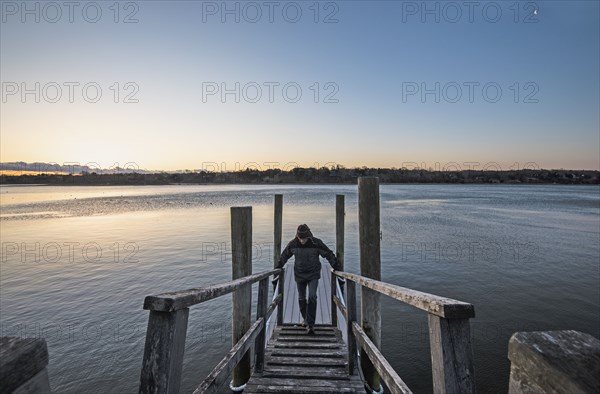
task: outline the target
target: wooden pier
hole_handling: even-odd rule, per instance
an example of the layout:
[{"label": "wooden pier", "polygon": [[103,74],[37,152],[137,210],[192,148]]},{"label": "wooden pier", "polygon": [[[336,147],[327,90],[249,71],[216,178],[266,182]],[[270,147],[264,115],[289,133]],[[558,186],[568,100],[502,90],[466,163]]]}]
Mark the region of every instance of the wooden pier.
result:
[{"label": "wooden pier", "polygon": [[[381,331],[380,295],[384,295],[428,313],[434,393],[475,393],[474,373],[469,319],[474,317],[474,307],[470,304],[386,283],[380,280],[379,221],[379,184],[377,178],[359,178],[359,238],[361,253],[361,275],[342,271],[333,271],[327,262],[322,264],[318,295],[317,329],[314,336],[302,329],[292,263],[282,268],[253,274],[251,258],[252,232],[252,207],[233,207],[231,211],[233,280],[222,284],[145,297],[144,308],[150,310],[139,393],[179,393],[189,307],[233,292],[233,319],[232,348],[193,393],[223,393],[228,385],[233,390],[254,393],[346,393],[383,392],[383,382],[391,393],[412,393],[380,351]],[[344,195],[336,197],[336,256],[344,267]],[[282,196],[276,194],[274,204],[274,268],[279,260],[282,238]],[[251,286],[258,282],[258,296],[256,302],[256,320],[251,322]],[[272,276],[278,277],[277,286],[269,303],[269,283]],[[361,300],[360,308],[356,307],[358,293]]]}]

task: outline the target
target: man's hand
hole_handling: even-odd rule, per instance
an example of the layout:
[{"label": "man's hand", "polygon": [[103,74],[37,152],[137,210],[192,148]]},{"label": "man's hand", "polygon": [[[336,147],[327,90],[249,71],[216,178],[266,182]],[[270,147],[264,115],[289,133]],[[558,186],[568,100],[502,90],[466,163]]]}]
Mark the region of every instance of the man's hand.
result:
[{"label": "man's hand", "polygon": [[281,275],[277,274],[275,276],[274,274],[273,280],[271,282],[273,286],[273,291],[275,291],[277,284],[280,278],[280,276]]}]

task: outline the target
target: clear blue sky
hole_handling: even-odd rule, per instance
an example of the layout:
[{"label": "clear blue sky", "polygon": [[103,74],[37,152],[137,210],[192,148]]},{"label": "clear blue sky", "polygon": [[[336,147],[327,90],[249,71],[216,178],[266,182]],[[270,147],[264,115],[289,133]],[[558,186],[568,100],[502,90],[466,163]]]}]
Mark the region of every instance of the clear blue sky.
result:
[{"label": "clear blue sky", "polygon": [[[600,48],[599,1],[473,2],[470,9],[462,2],[348,1],[226,2],[227,14],[222,2],[184,1],[119,2],[118,16],[113,2],[81,2],[71,10],[61,2],[27,2],[27,11],[21,2],[2,1],[1,48],[2,107],[1,112],[1,161],[98,163],[102,167],[133,162],[145,169],[199,169],[216,163],[229,169],[257,162],[261,167],[334,163],[349,166],[399,167],[410,162],[429,167],[476,162],[475,167],[497,162],[502,169],[527,165],[545,168],[600,169]],[[234,94],[220,95],[222,87],[233,90],[239,82],[239,104]],[[35,84],[40,83],[39,98],[33,93],[21,95],[23,87],[36,91]],[[94,104],[96,87],[102,88],[102,95]],[[421,94],[423,87],[435,92],[437,85],[439,93]],[[125,103],[128,93],[139,102]],[[298,86],[303,96],[294,102]],[[273,90],[272,103],[269,99],[269,85]],[[70,103],[69,82],[74,92]],[[57,84],[63,94],[57,98]],[[256,97],[258,85],[263,95]],[[84,95],[82,87],[91,84]]]}]

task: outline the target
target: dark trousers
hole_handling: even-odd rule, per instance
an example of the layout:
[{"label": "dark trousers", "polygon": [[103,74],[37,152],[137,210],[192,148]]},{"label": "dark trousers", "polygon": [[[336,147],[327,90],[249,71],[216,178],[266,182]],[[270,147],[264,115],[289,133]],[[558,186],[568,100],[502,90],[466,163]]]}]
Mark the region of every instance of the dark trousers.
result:
[{"label": "dark trousers", "polygon": [[[318,279],[314,279],[309,281],[296,281],[297,285],[300,311],[307,325],[312,326],[315,324],[316,313],[317,303],[317,295]],[[306,294],[307,286],[308,288],[308,300]]]}]

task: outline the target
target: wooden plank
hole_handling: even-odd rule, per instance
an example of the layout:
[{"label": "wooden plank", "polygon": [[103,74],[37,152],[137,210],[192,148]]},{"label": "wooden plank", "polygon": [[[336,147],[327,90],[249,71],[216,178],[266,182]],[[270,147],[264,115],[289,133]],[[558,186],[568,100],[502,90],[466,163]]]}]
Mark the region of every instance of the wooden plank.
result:
[{"label": "wooden plank", "polygon": [[268,349],[267,354],[271,357],[314,357],[337,358],[347,358],[346,350],[344,349],[333,348],[329,349],[305,349],[273,349],[275,350]]},{"label": "wooden plank", "polygon": [[18,388],[31,381],[30,385],[37,382],[41,383],[39,388],[43,388],[44,378],[45,376],[48,388],[47,392],[50,392],[47,382],[47,375],[46,368],[49,358],[46,341],[44,339],[36,338],[0,337],[0,377],[1,387],[0,392],[5,393],[11,393]]},{"label": "wooden plank", "polygon": [[342,385],[339,387],[321,387],[309,385],[310,386],[300,386],[296,385],[294,380],[291,384],[285,385],[257,384],[253,384],[245,388],[244,393],[251,393],[253,394],[258,393],[262,394],[271,393],[304,394],[314,394],[345,393],[359,393],[364,394],[364,388],[360,392],[358,387],[345,387]]},{"label": "wooden plank", "polygon": [[322,342],[329,343],[336,343],[338,338],[305,334],[301,339],[297,337],[283,336],[278,336],[276,341],[283,342],[296,342],[300,340],[303,342],[315,342],[324,343]]},{"label": "wooden plank", "polygon": [[475,383],[472,351],[469,319],[446,319],[430,314],[428,316],[433,382],[433,393],[455,394],[464,393],[475,393]]},{"label": "wooden plank", "polygon": [[282,294],[278,294],[277,296],[269,306],[267,309],[266,314],[266,319],[270,319],[269,318],[281,302],[282,298]]},{"label": "wooden plank", "polygon": [[221,386],[225,383],[235,367],[247,352],[253,344],[264,324],[264,320],[260,317],[252,326],[240,340],[217,365],[202,383],[197,387],[193,394],[210,393],[218,393]]},{"label": "wooden plank", "polygon": [[271,346],[276,349],[280,349],[284,348],[289,349],[326,349],[337,348],[340,346],[336,343],[332,342],[329,343],[325,342],[314,342],[310,343],[298,341],[299,342],[278,342],[272,345],[267,346],[268,349]]},{"label": "wooden plank", "polygon": [[[315,324],[314,328],[315,327],[331,329],[335,329],[329,324]],[[295,323],[287,323],[281,326],[283,327],[280,328],[284,329],[288,327],[299,327],[299,325]]]},{"label": "wooden plank", "polygon": [[412,392],[403,381],[376,346],[369,338],[357,322],[353,322],[352,325],[354,335],[364,351],[371,361],[379,374],[392,393],[402,393],[406,394]]},{"label": "wooden plank", "polygon": [[328,379],[346,379],[348,378],[346,367],[330,367],[312,368],[288,366],[274,366],[266,365],[262,375],[266,377],[273,376],[291,378],[298,377],[311,378],[315,378],[319,379],[323,378]]},{"label": "wooden plank", "polygon": [[[279,332],[277,335],[280,336],[290,337],[295,336],[299,336],[304,337],[307,335],[306,330],[299,327],[298,329],[288,330]],[[315,335],[328,337],[335,337],[337,333],[331,330],[315,329]]]},{"label": "wooden plank", "polygon": [[140,381],[139,393],[178,393],[180,384],[189,312],[188,307],[174,312],[162,312],[151,310],[149,316]]},{"label": "wooden plank", "polygon": [[264,384],[266,385],[261,385],[251,386],[249,389],[253,391],[245,390],[246,393],[250,392],[261,393],[277,393],[300,394],[317,394],[324,393],[322,394],[335,393],[356,393],[356,389],[350,388],[324,388],[316,388],[311,386],[307,387],[297,386],[291,384],[289,385],[280,385],[274,386]]},{"label": "wooden plank", "polygon": [[[338,296],[336,295],[334,295],[333,300],[336,307],[342,314],[347,321],[347,319],[348,313],[346,308],[342,303]],[[337,321],[336,324],[337,326]]]},{"label": "wooden plank", "polygon": [[[347,386],[357,386],[357,380],[336,380],[334,381],[318,379],[312,379],[292,378],[288,379],[259,377],[255,379],[253,376],[252,384],[261,385],[283,386],[288,385],[308,387],[319,388],[341,388]],[[363,388],[361,383],[359,383],[359,388]]]},{"label": "wooden plank", "polygon": [[144,301],[144,309],[159,311],[164,312],[169,312],[185,308],[200,303],[231,293],[244,286],[252,284],[272,275],[279,274],[282,270],[270,270],[239,279],[230,281],[224,283],[174,292],[163,293],[158,295],[147,296]]},{"label": "wooden plank", "polygon": [[[283,325],[279,327],[278,332],[299,332],[303,329],[302,326],[298,326],[297,324],[289,324],[287,325]],[[320,331],[323,332],[329,332],[334,333],[336,329],[335,328],[335,327],[329,325],[315,324],[315,329]]]},{"label": "wooden plank", "polygon": [[272,366],[275,365],[288,365],[299,366],[314,367],[319,368],[323,366],[341,366],[346,367],[347,363],[346,359],[332,358],[310,357],[293,357],[275,356],[271,355],[267,361],[267,364]]},{"label": "wooden plank", "polygon": [[473,305],[452,299],[431,294],[363,277],[364,276],[349,273],[336,271],[337,275],[346,279],[354,282],[405,303],[412,306],[426,311],[437,316],[449,318],[471,318],[475,316]]}]

